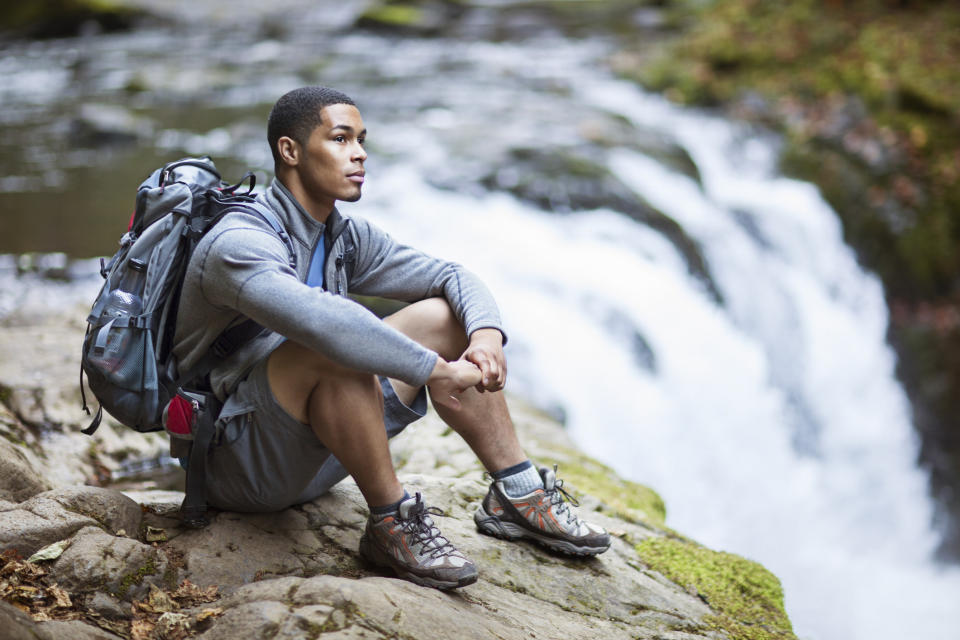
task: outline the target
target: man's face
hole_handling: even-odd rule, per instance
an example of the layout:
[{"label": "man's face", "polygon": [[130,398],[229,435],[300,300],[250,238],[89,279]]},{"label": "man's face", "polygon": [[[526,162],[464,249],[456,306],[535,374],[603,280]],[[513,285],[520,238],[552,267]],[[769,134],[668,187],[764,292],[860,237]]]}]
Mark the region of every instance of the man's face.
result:
[{"label": "man's face", "polygon": [[302,150],[301,157],[296,169],[307,195],[315,202],[332,209],[337,200],[353,202],[360,198],[365,174],[363,164],[367,156],[363,146],[366,133],[359,110],[354,105],[337,104],[324,107],[321,112],[322,123],[314,129]]}]

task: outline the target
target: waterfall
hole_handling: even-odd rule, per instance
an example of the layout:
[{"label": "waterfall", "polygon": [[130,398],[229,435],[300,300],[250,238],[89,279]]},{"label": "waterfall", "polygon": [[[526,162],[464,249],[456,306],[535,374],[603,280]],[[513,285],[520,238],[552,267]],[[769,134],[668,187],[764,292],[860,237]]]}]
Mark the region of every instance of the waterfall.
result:
[{"label": "waterfall", "polygon": [[664,236],[617,212],[600,210],[550,215],[504,194],[470,195],[433,188],[412,155],[377,168],[356,211],[369,216],[404,241],[466,264],[489,283],[501,304],[509,336],[510,388],[544,406],[562,409],[572,436],[585,451],[614,466],[622,475],[660,490],[668,505],[668,523],[710,546],[761,561],[784,581],[787,608],[799,637],[816,639],[949,638],[960,623],[960,571],[936,568],[930,557],[936,545],[925,475],[916,466],[917,446],[906,398],[894,375],[895,356],[885,341],[887,313],[880,281],[860,268],[843,238],[837,217],[811,185],[777,175],[775,141],[718,118],[680,109],[614,79],[592,79],[574,87],[595,106],[666,134],[687,150],[699,169],[700,182],[626,147],[611,150],[605,162],[640,197],[678,222],[700,248],[723,302],[719,303],[699,278],[691,276],[679,251]]}]

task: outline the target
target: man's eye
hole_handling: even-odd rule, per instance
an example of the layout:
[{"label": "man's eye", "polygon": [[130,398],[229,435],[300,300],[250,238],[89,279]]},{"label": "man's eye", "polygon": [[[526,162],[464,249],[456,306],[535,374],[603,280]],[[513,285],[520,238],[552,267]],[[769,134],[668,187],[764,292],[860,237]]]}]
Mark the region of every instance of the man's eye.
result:
[{"label": "man's eye", "polygon": [[357,139],[360,145],[364,145],[366,140],[365,137],[361,137]]},{"label": "man's eye", "polygon": [[341,136],[337,136],[333,139],[337,142],[345,142],[346,140],[345,136],[339,135]]}]

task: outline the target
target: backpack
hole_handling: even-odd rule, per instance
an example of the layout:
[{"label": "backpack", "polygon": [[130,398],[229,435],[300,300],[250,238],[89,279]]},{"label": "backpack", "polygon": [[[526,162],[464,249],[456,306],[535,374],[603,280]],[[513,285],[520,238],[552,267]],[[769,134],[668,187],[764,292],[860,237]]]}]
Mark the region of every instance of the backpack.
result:
[{"label": "backpack", "polygon": [[[211,428],[220,407],[205,382],[209,371],[265,329],[249,319],[230,327],[217,338],[206,355],[188,371],[178,371],[172,349],[179,299],[188,263],[200,239],[229,212],[240,211],[252,212],[267,221],[288,248],[292,268],[297,266],[292,242],[274,213],[252,196],[256,177],[249,172],[233,186],[223,181],[210,157],[181,159],[155,170],[137,189],[136,206],[127,231],[120,239],[120,250],[108,261],[101,260],[101,274],[105,281],[89,313],[81,357],[81,393],[84,409],[90,416],[82,381],[85,372],[90,389],[101,404],[85,434],[92,435],[99,426],[104,408],[120,423],[141,432],[163,430],[167,411],[183,426],[170,434],[185,440],[203,439],[200,455],[188,454],[196,473],[188,467],[187,500],[196,509],[204,510],[202,460],[193,465],[194,458],[204,458],[211,433],[197,434],[198,416]],[[240,186],[249,178],[249,190],[239,194]]]}]

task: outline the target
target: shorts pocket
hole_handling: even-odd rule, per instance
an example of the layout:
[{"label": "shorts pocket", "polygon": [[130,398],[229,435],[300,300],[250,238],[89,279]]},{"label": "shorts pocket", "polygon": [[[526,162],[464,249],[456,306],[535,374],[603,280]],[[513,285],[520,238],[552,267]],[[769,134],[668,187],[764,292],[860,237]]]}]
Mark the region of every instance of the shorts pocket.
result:
[{"label": "shorts pocket", "polygon": [[243,436],[248,428],[254,409],[254,404],[236,393],[228,398],[221,411],[215,424],[216,431],[215,446],[230,446]]}]

